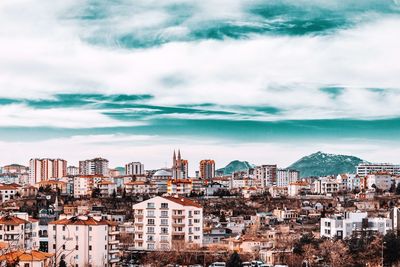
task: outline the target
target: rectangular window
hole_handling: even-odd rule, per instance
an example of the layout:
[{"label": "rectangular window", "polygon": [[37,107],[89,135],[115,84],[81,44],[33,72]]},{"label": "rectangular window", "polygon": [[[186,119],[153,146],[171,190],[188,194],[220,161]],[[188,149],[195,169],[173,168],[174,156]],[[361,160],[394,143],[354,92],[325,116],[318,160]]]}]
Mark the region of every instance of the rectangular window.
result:
[{"label": "rectangular window", "polygon": [[150,217],[154,217],[155,213],[154,214],[154,210],[148,210],[147,212],[147,216]]},{"label": "rectangular window", "polygon": [[148,203],[147,204],[147,208],[155,208],[155,207],[154,203],[150,202]]},{"label": "rectangular window", "polygon": [[166,209],[168,209],[168,203],[161,203],[161,208]]},{"label": "rectangular window", "polygon": [[148,219],[148,224],[150,225],[154,225],[155,224],[155,220],[153,219]]},{"label": "rectangular window", "polygon": [[161,217],[168,217],[168,211],[161,211]]},{"label": "rectangular window", "polygon": [[166,227],[161,227],[161,234],[168,234],[168,228]]},{"label": "rectangular window", "polygon": [[161,219],[161,225],[168,225],[168,219]]}]

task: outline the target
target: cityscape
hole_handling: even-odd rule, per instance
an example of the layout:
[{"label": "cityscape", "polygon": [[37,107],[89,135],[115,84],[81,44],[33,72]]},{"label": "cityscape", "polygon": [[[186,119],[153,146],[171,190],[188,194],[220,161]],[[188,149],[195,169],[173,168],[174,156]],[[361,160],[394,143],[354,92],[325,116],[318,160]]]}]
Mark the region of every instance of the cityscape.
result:
[{"label": "cityscape", "polygon": [[51,0],[0,0],[0,267],[400,267],[400,0]]},{"label": "cityscape", "polygon": [[[396,205],[400,197],[400,165],[385,163],[372,163],[350,156],[329,154],[318,152],[302,158],[293,164],[301,169],[281,168],[274,164],[254,165],[245,161],[234,160],[224,168],[216,169],[216,162],[210,158],[194,163],[184,158],[184,151],[178,150],[173,151],[170,157],[171,167],[149,170],[139,161],[129,162],[123,167],[111,167],[107,159],[100,157],[80,161],[75,167],[64,159],[32,158],[27,165],[12,164],[1,166],[0,183],[1,210],[0,227],[0,245],[2,253],[0,260],[9,266],[89,266],[346,266],[388,266],[397,264],[400,245],[398,234],[400,230],[400,211]],[[304,176],[308,167],[300,167],[310,161],[328,160],[322,171],[353,160],[352,172],[318,176]],[[195,177],[189,175],[188,164],[196,164]]]}]

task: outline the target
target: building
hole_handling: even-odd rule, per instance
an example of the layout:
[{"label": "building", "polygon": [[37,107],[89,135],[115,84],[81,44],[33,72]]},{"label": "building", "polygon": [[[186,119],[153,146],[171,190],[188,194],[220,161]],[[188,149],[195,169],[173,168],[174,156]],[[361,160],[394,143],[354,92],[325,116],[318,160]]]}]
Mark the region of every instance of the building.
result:
[{"label": "building", "polygon": [[16,164],[10,164],[12,165],[7,165],[3,167],[2,168],[2,173],[13,174],[24,174],[28,173],[28,167],[22,165]]},{"label": "building", "polygon": [[201,160],[200,162],[199,171],[200,169],[200,174],[199,178],[206,180],[210,180],[214,178],[215,176],[215,161],[210,159],[205,159],[207,160]]},{"label": "building", "polygon": [[0,218],[0,242],[5,242],[9,244],[10,249],[39,249],[39,237],[38,233],[39,229],[39,225],[38,221],[29,217],[27,213],[16,213],[12,214],[6,215]]},{"label": "building", "polygon": [[144,166],[145,165],[139,162],[132,162],[125,165],[125,169],[126,175],[144,175],[145,173]]},{"label": "building", "polygon": [[101,182],[103,180],[103,176],[89,175],[85,175],[87,176],[79,175],[81,176],[77,176],[73,177],[73,194],[75,198],[78,198],[84,196],[90,196],[92,193],[93,188],[97,186],[97,184]]},{"label": "building", "polygon": [[51,159],[47,158],[41,159],[35,158],[30,160],[29,174],[29,178],[30,184],[40,183],[43,180],[48,180],[52,178],[61,178],[67,175],[67,161],[62,159]]},{"label": "building", "polygon": [[369,174],[377,173],[381,173],[383,172],[395,175],[400,175],[400,165],[396,165],[387,163],[360,163],[357,167],[356,173],[361,176],[365,176]]},{"label": "building", "polygon": [[387,191],[390,190],[391,187],[393,182],[392,181],[392,175],[385,173],[377,173],[373,174],[368,174],[365,178],[365,186],[367,189],[371,189],[374,188],[379,189],[383,191]]},{"label": "building", "polygon": [[191,192],[193,188],[193,184],[191,179],[173,179],[167,181],[167,193],[171,195],[176,195],[174,194],[181,195],[189,195]]},{"label": "building", "polygon": [[112,195],[117,193],[117,188],[115,183],[110,181],[104,180],[100,181],[102,182],[97,183],[97,187],[98,187],[100,191],[100,195],[103,197],[107,197],[112,196]]},{"label": "building", "polygon": [[320,177],[320,178],[314,181],[313,186],[314,186],[313,189],[314,193],[321,194],[330,194],[338,192],[340,189],[340,184],[335,178],[329,177]]},{"label": "building", "polygon": [[291,183],[298,181],[300,178],[300,172],[296,170],[286,169],[277,169],[276,173],[276,177],[277,181],[276,185],[281,187],[286,186],[287,186]]},{"label": "building", "polygon": [[138,195],[153,194],[157,194],[158,190],[157,191],[157,186],[156,184],[152,182],[136,181],[132,181],[125,183],[125,187],[126,194],[131,195]]},{"label": "building", "polygon": [[6,266],[41,267],[47,267],[54,266],[53,261],[54,263],[54,254],[44,252],[36,250],[32,250],[28,251],[24,250],[18,250],[10,252],[0,255],[0,262],[1,266]]},{"label": "building", "polygon": [[276,185],[277,171],[277,165],[262,165],[256,167],[254,176],[255,180],[258,180],[261,187],[269,187],[275,185]]},{"label": "building", "polygon": [[368,218],[367,212],[352,212],[343,214],[337,214],[327,218],[321,218],[320,227],[320,236],[323,237],[345,239],[343,238],[349,237],[353,234],[362,233],[369,233],[376,234],[378,233],[384,235],[390,230],[392,229],[392,220],[389,218]]},{"label": "building", "polygon": [[79,174],[79,168],[75,166],[68,166],[67,169],[67,175],[72,176],[80,175]]},{"label": "building", "polygon": [[187,179],[188,177],[188,161],[181,158],[181,154],[179,149],[177,158],[174,150],[173,157],[172,175],[173,179]]},{"label": "building", "polygon": [[57,267],[62,257],[70,266],[91,266],[95,267],[106,266],[115,266],[119,261],[119,240],[116,238],[119,233],[116,223],[105,220],[97,220],[88,216],[78,216],[76,217],[64,218],[56,221],[50,222],[48,227],[49,245],[49,252],[55,254]]},{"label": "building", "polygon": [[18,187],[13,185],[0,185],[0,197],[1,202],[10,201],[8,200],[14,199],[18,191]]},{"label": "building", "polygon": [[80,161],[79,164],[79,174],[82,175],[99,175],[108,176],[109,172],[108,165],[109,161],[107,159],[99,158],[93,158],[95,159]]},{"label": "building", "polygon": [[290,197],[294,197],[297,196],[302,193],[306,193],[306,192],[310,191],[310,184],[304,181],[296,181],[298,182],[293,182],[288,185],[288,194]]},{"label": "building", "polygon": [[186,198],[176,196],[164,197],[157,197],[133,205],[134,215],[135,234],[134,239],[134,247],[138,250],[170,250],[179,249],[187,247],[198,247],[202,245],[203,241],[203,208],[196,202]]}]

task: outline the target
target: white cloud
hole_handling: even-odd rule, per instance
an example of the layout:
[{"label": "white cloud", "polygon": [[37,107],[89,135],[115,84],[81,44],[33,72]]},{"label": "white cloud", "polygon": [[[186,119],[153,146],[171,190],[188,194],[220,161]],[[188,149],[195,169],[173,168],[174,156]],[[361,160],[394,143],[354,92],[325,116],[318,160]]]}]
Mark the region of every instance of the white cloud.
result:
[{"label": "white cloud", "polygon": [[114,120],[100,113],[96,110],[81,109],[63,108],[37,109],[30,108],[21,104],[12,104],[14,105],[0,106],[0,115],[1,113],[0,127],[11,127],[15,126],[34,127],[50,127],[73,128],[83,128],[106,127],[131,126],[141,125],[145,122],[125,122]]}]

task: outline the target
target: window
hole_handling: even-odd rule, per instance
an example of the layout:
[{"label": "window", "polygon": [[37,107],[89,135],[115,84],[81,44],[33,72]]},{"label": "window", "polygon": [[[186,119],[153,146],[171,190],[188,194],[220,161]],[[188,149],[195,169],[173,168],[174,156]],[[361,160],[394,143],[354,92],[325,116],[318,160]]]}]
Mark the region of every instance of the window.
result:
[{"label": "window", "polygon": [[168,225],[168,219],[161,219],[161,225]]},{"label": "window", "polygon": [[153,219],[148,219],[148,224],[150,225],[154,225],[155,224],[155,220]]},{"label": "window", "polygon": [[89,251],[93,250],[92,249],[92,246],[90,244],[89,246]]},{"label": "window", "polygon": [[168,234],[168,228],[166,227],[161,227],[161,234]]},{"label": "window", "polygon": [[164,236],[164,235],[160,237],[160,240],[163,241],[168,241],[168,236]]},{"label": "window", "polygon": [[66,230],[66,226],[64,226],[66,225],[62,226],[62,231],[65,231]]},{"label": "window", "polygon": [[89,231],[92,231],[92,227],[90,225],[89,227]]},{"label": "window", "polygon": [[194,221],[193,219],[194,223],[200,223],[200,219],[194,219]]},{"label": "window", "polygon": [[154,203],[150,202],[148,203],[147,204],[147,208],[151,208],[151,209],[155,208],[155,207]]},{"label": "window", "polygon": [[30,267],[30,264],[29,263],[25,263],[24,266],[25,267]]},{"label": "window", "polygon": [[79,246],[77,245],[76,244],[75,250],[79,250]]},{"label": "window", "polygon": [[148,233],[154,233],[154,227],[148,227],[147,230]]},{"label": "window", "polygon": [[147,212],[147,216],[150,217],[154,217],[155,213],[154,214],[154,210],[148,210]]},{"label": "window", "polygon": [[196,227],[195,226],[194,231],[200,231],[200,227]]},{"label": "window", "polygon": [[154,241],[154,236],[150,235],[147,236],[147,241]]},{"label": "window", "polygon": [[161,208],[164,209],[168,209],[168,203],[161,203]]}]

